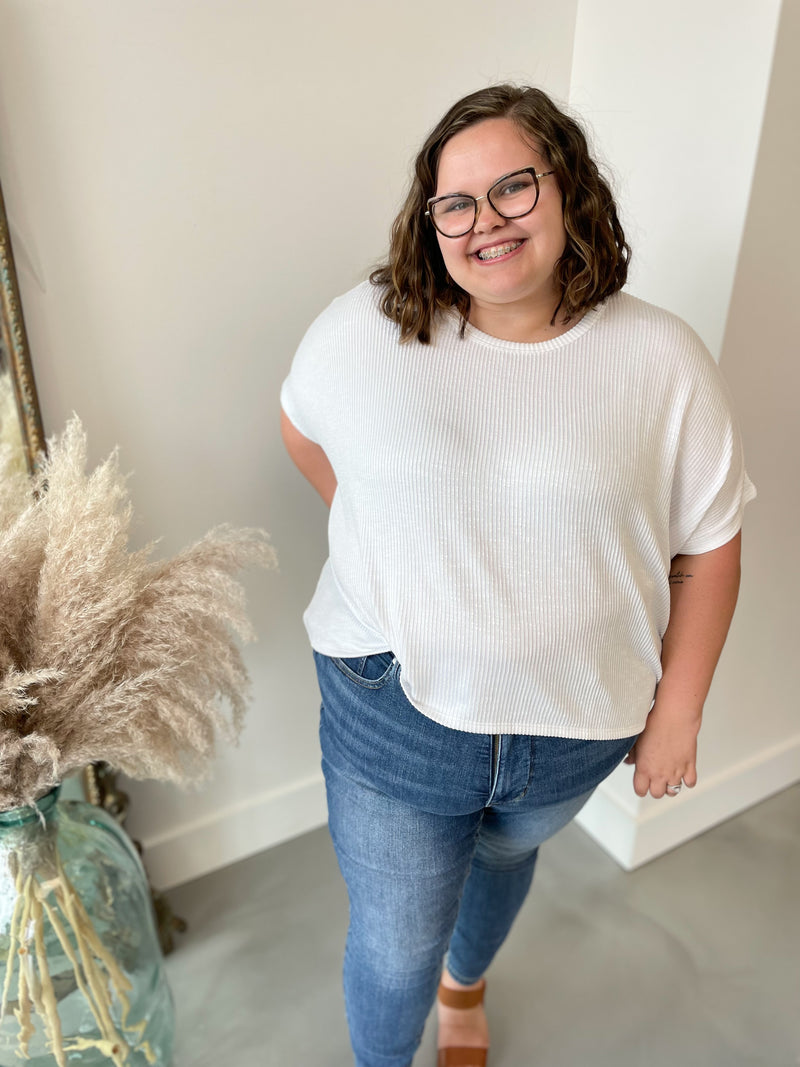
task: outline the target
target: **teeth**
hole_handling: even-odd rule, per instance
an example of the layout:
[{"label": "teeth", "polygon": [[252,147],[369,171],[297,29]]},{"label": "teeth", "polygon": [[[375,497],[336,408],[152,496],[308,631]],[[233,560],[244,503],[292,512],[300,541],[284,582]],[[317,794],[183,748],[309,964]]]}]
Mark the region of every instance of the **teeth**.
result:
[{"label": "teeth", "polygon": [[506,244],[481,250],[477,255],[481,260],[488,260],[496,258],[512,251],[521,245],[523,241],[515,241]]}]

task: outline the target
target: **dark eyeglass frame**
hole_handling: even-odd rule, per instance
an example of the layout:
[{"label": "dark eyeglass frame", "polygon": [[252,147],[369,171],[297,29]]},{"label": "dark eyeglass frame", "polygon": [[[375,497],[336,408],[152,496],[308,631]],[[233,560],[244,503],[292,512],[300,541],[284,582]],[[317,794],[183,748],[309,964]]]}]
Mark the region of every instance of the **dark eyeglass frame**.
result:
[{"label": "dark eyeglass frame", "polygon": [[[493,210],[504,219],[512,219],[524,217],[532,212],[537,205],[540,193],[539,179],[554,174],[554,170],[537,174],[535,167],[531,166],[510,172],[497,179],[486,193],[478,197],[460,193],[446,194],[442,196],[429,198],[426,203],[427,207],[425,215],[441,235],[450,238],[456,238],[464,236],[473,229],[478,217],[478,201],[487,199]],[[525,211],[517,214],[508,215],[498,208],[492,199],[492,193],[498,185],[517,175],[529,174],[533,177],[536,194],[532,207]],[[473,201],[474,207],[474,214],[472,223],[468,228],[457,234],[444,233],[437,224],[432,211],[435,204],[445,200],[457,198]]]}]

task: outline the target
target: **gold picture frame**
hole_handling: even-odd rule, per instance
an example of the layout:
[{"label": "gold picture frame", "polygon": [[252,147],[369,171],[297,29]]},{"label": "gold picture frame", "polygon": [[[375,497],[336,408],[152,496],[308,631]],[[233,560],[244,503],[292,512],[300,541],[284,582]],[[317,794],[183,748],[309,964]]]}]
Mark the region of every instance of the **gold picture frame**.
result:
[{"label": "gold picture frame", "polygon": [[3,353],[9,369],[17,410],[22,448],[28,471],[33,472],[39,457],[46,452],[46,447],[41,414],[31,360],[8,222],[2,188],[0,184],[0,324],[2,328]]}]

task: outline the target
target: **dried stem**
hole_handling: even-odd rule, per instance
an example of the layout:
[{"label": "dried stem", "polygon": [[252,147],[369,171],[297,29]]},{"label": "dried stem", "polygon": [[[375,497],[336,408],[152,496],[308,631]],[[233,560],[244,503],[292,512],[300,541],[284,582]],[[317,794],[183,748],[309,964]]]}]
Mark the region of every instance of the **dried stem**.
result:
[{"label": "dried stem", "polygon": [[34,940],[40,984],[40,998],[36,1001],[38,1011],[44,1022],[50,1050],[55,1056],[58,1067],[66,1067],[66,1060],[63,1047],[62,1029],[58,1013],[57,1003],[49,970],[45,945],[42,903],[34,880],[31,912],[34,926]]},{"label": "dried stem", "polygon": [[13,967],[17,949],[18,939],[18,932],[20,928],[21,916],[24,906],[23,888],[21,872],[18,868],[15,879],[16,887],[16,895],[9,933],[9,946],[6,961],[5,974],[0,1005],[0,1023],[5,1018],[7,1009],[8,999],[14,967]]},{"label": "dried stem", "polygon": [[[148,1043],[142,1040],[147,1021],[128,1024],[130,981],[98,934],[91,919],[57,856],[54,871],[38,869],[23,877],[21,856],[12,853],[17,870],[17,896],[9,934],[10,940],[3,991],[2,1009],[4,1017],[15,969],[17,974],[18,994],[15,1015],[20,1028],[18,1036],[19,1053],[24,1059],[30,1055],[30,1041],[35,1032],[34,1017],[40,1018],[48,1046],[59,1067],[66,1067],[68,1052],[96,1048],[117,1067],[124,1067],[129,1058],[131,1046],[119,1029],[138,1035],[135,1048],[143,1053],[149,1063],[155,1063],[155,1056]],[[55,991],[47,960],[45,937],[45,919],[49,922],[73,970],[77,987],[90,1009],[100,1034],[99,1038],[63,1035]],[[122,1018],[118,1030],[112,1015],[112,995],[118,999]],[[46,890],[36,874],[46,874]],[[47,898],[51,892],[58,908]]]},{"label": "dried stem", "polygon": [[20,1028],[19,1039],[20,1050],[23,1056],[29,1057],[29,1041],[34,1032],[31,1015],[32,1004],[29,989],[28,971],[29,967],[28,950],[24,940],[24,932],[27,927],[30,914],[31,894],[30,890],[34,875],[29,875],[25,881],[23,891],[23,906],[20,918],[18,938],[20,943],[18,951],[19,964],[18,979],[18,1006],[15,1013]]}]

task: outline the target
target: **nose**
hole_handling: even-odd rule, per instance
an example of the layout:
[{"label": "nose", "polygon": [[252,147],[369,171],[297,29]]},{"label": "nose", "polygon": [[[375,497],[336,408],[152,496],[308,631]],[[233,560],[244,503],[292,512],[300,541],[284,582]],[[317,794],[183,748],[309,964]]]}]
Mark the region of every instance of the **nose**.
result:
[{"label": "nose", "polygon": [[493,207],[486,194],[476,199],[476,219],[472,230],[477,233],[483,232],[487,232],[504,224],[505,220]]}]

